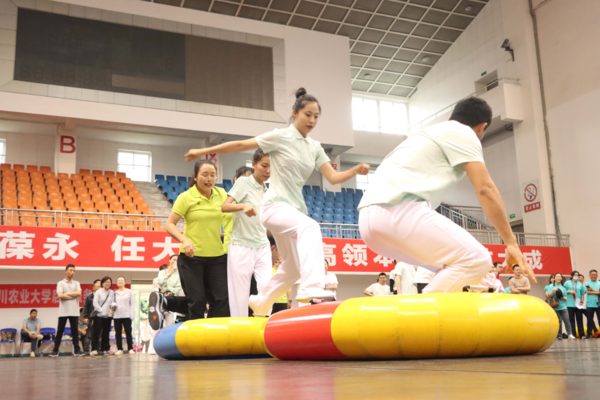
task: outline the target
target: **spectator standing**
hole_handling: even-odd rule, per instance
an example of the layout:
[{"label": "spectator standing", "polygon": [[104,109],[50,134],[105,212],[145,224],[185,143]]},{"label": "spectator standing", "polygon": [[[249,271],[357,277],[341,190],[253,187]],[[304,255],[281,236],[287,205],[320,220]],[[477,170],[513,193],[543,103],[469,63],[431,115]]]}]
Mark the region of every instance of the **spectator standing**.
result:
[{"label": "spectator standing", "polygon": [[68,264],[65,269],[65,279],[61,280],[57,285],[57,296],[59,299],[59,316],[53,351],[49,357],[57,357],[65,328],[68,320],[70,327],[75,356],[81,356],[84,354],[80,351],[78,330],[79,306],[79,298],[82,292],[79,282],[74,280],[75,268],[74,264]]},{"label": "spectator standing", "polygon": [[92,348],[97,348],[97,351],[92,351],[91,355],[97,355],[110,354],[110,336],[112,315],[114,311],[111,311],[111,305],[115,302],[114,292],[111,288],[112,284],[112,279],[106,275],[105,277],[101,279],[101,288],[94,294],[94,308],[95,312],[94,321],[94,327]]},{"label": "spectator standing", "polygon": [[562,340],[563,322],[569,339],[575,339],[572,333],[571,325],[568,316],[566,301],[567,299],[567,291],[562,282],[563,278],[562,274],[556,273],[554,279],[554,283],[549,292],[547,292],[548,297],[554,297],[558,302],[558,306],[554,308],[555,311],[559,320],[559,330],[557,338],[558,340]]},{"label": "spectator standing", "polygon": [[495,293],[505,293],[505,290],[501,281],[498,276],[502,269],[502,264],[498,262],[493,264],[488,273],[481,282],[480,284],[489,288],[493,288]]},{"label": "spectator standing", "polygon": [[[506,294],[510,294],[511,292],[510,283],[513,278],[514,280],[514,277],[510,277],[508,281],[509,286],[506,287],[504,291],[505,291]],[[552,282],[553,284],[553,281]]]},{"label": "spectator standing", "polygon": [[392,273],[395,275],[395,284],[398,295],[403,295],[418,294],[419,292],[417,288],[414,283],[418,267],[403,262],[399,262]]},{"label": "spectator standing", "polygon": [[119,277],[117,280],[117,289],[114,294],[116,306],[113,318],[115,330],[118,334],[116,336],[117,351],[115,355],[123,355],[122,335],[123,329],[125,332],[127,342],[128,354],[136,354],[133,350],[132,329],[132,322],[135,316],[135,304],[133,292],[124,285],[126,285],[126,281],[124,277]]},{"label": "spectator standing", "polygon": [[[587,337],[591,338],[593,334],[596,337],[600,336],[600,332],[597,332],[596,326],[594,319],[595,314],[600,323],[600,309],[598,304],[600,292],[600,281],[598,281],[598,274],[597,270],[590,270],[590,281],[585,282],[587,298],[586,305],[587,333],[588,333]],[[596,334],[591,333],[596,331]]]},{"label": "spectator standing", "polygon": [[529,279],[523,275],[522,276],[521,267],[517,265],[513,266],[514,277],[509,281],[509,285],[511,290],[510,293],[515,294],[522,294],[527,295],[531,289]]},{"label": "spectator standing", "polygon": [[338,280],[334,273],[328,271],[329,267],[329,262],[326,258],[324,261],[325,275],[325,282],[324,287],[325,291],[331,294],[331,298],[327,298],[328,301],[336,301],[337,297]]},{"label": "spectator standing", "polygon": [[567,292],[567,300],[566,304],[569,317],[569,321],[572,327],[573,335],[575,335],[575,327],[577,327],[577,334],[576,336],[582,339],[586,339],[583,327],[583,314],[584,312],[582,306],[586,294],[586,290],[583,284],[579,280],[579,275],[578,271],[573,271],[571,274],[571,279],[567,281],[564,285]]},{"label": "spectator standing", "polygon": [[382,272],[378,277],[378,282],[372,285],[365,289],[363,293],[368,296],[387,296],[391,295],[390,288],[386,283],[387,279],[386,274]]},{"label": "spectator standing", "polygon": [[414,279],[414,284],[417,288],[417,292],[420,294],[422,293],[424,288],[432,281],[436,274],[436,273],[431,271],[426,268],[419,266],[417,269]]},{"label": "spectator standing", "polygon": [[140,330],[140,332],[142,343],[142,352],[146,352],[147,353],[149,352],[149,348],[150,342],[152,339],[152,330],[148,323],[148,319],[145,319],[143,324]]},{"label": "spectator standing", "polygon": [[[92,338],[94,330],[94,317],[95,313],[93,304],[94,294],[100,287],[101,283],[101,279],[96,279],[93,283],[92,293],[88,294],[84,301],[83,314],[84,322],[88,325],[87,334],[83,342],[83,350],[85,355],[90,355],[90,345],[93,345],[93,341]],[[92,346],[91,351],[97,351],[98,349]]]},{"label": "spectator standing", "polygon": [[549,292],[553,289],[555,280],[555,274],[553,274],[549,276],[549,283],[544,289],[544,293],[546,297],[546,299],[549,299]]},{"label": "spectator standing", "polygon": [[[221,208],[227,196],[223,189],[215,186],[217,177],[217,168],[211,161],[203,160],[195,164],[193,178],[190,182],[190,189],[179,195],[173,207],[165,229],[172,237],[181,242],[180,253],[178,259],[178,268],[185,297],[166,296],[152,291],[149,301],[149,322],[154,330],[162,329],[165,310],[184,314],[190,319],[204,318],[207,301],[210,305],[207,317],[226,317],[230,316],[227,282],[227,260],[220,234],[223,215]],[[176,225],[184,217],[184,232],[182,235]]]},{"label": "spectator standing", "polygon": [[36,357],[36,352],[38,341],[43,339],[43,335],[40,335],[41,323],[37,318],[37,313],[38,313],[36,309],[31,309],[29,318],[24,320],[21,332],[21,342],[31,342],[31,350],[30,357]]}]

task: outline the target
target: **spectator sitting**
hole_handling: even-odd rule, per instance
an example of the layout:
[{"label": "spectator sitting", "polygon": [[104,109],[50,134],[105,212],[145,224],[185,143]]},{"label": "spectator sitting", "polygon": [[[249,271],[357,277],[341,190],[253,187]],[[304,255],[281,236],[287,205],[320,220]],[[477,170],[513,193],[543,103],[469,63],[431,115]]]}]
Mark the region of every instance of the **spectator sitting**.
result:
[{"label": "spectator sitting", "polygon": [[511,288],[510,293],[515,294],[521,294],[526,295],[531,289],[529,279],[523,275],[522,276],[521,267],[517,265],[513,265],[514,278],[509,281],[510,290]]},{"label": "spectator sitting", "polygon": [[43,335],[40,335],[41,323],[37,318],[37,310],[33,308],[30,312],[30,317],[24,320],[21,332],[21,342],[31,342],[31,350],[30,357],[36,357],[36,352],[38,341],[43,339]]},{"label": "spectator sitting", "polygon": [[509,286],[507,286],[504,290],[506,294],[510,294],[511,292],[510,283],[513,278],[514,280],[514,277],[510,277],[508,281]]},{"label": "spectator sitting", "polygon": [[382,272],[379,274],[377,283],[373,284],[366,289],[365,289],[363,293],[368,296],[388,296],[391,294],[390,287],[386,284],[387,280],[386,274]]},{"label": "spectator sitting", "polygon": [[505,291],[502,282],[497,278],[502,269],[502,263],[496,262],[490,269],[487,275],[483,279],[480,283],[480,285],[485,286],[489,288],[493,288],[495,293],[505,293]]}]

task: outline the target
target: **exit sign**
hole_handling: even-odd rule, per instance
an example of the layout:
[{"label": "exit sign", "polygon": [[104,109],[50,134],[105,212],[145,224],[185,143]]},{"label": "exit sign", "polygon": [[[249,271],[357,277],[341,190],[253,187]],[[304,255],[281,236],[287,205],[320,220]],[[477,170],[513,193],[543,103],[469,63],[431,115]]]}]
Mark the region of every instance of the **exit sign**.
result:
[{"label": "exit sign", "polygon": [[487,74],[487,71],[485,71],[481,73],[481,76],[483,76]]},{"label": "exit sign", "polygon": [[514,219],[516,215],[515,214],[511,214],[510,216],[511,220],[513,217]]}]

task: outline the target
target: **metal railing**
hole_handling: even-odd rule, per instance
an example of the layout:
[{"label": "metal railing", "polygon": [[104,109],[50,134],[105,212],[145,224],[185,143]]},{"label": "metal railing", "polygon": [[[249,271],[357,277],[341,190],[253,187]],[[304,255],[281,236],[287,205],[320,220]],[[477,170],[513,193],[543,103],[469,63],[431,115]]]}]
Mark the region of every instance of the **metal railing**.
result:
[{"label": "metal railing", "polygon": [[0,209],[0,225],[28,227],[49,227],[64,228],[107,229],[151,231],[162,231],[168,217],[163,216],[136,214],[102,213],[79,212],[65,211],[48,211],[21,209]]},{"label": "metal railing", "polygon": [[[515,234],[518,244],[522,246],[541,246],[564,247],[570,247],[570,239],[569,235],[559,234],[524,233],[516,232]],[[468,230],[470,234],[474,236],[481,244],[504,244],[498,232],[494,231],[488,231]]]},{"label": "metal railing", "polygon": [[481,209],[476,207],[451,207],[444,205],[440,205],[439,210],[440,214],[448,218],[455,223],[467,230],[472,230],[491,231],[493,228],[485,216],[485,215]]}]

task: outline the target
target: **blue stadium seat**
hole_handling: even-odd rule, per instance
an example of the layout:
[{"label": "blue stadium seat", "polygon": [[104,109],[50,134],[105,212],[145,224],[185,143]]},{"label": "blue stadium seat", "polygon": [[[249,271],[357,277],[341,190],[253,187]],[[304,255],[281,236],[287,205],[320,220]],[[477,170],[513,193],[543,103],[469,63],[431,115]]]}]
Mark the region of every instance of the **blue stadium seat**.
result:
[{"label": "blue stadium seat", "polygon": [[223,184],[217,183],[216,186],[220,188],[223,188]]},{"label": "blue stadium seat", "polygon": [[325,198],[325,194],[324,192],[319,190],[315,192],[316,196],[316,198],[319,198],[324,200]]},{"label": "blue stadium seat", "polygon": [[343,188],[341,189],[342,193],[346,193],[347,191],[347,189],[345,188]]},{"label": "blue stadium seat", "polygon": [[344,213],[344,218],[345,216],[346,221],[354,220],[355,213],[354,212],[354,211],[346,209]]},{"label": "blue stadium seat", "polygon": [[334,199],[334,197],[335,197],[333,192],[328,191],[326,192],[325,193],[325,197],[328,198]]},{"label": "blue stadium seat", "polygon": [[303,193],[306,193],[306,191],[311,189],[309,185],[304,185],[302,189]]},{"label": "blue stadium seat", "polygon": [[324,207],[324,213],[334,214],[333,213],[333,208],[329,207]]},{"label": "blue stadium seat", "polygon": [[232,189],[233,185],[230,183],[224,183],[224,189],[228,192]]},{"label": "blue stadium seat", "polygon": [[155,182],[160,180],[164,180],[165,179],[164,175],[160,174],[155,174]]},{"label": "blue stadium seat", "polygon": [[343,224],[344,224],[344,216],[341,214],[337,214],[337,212],[334,216],[334,223]]},{"label": "blue stadium seat", "polygon": [[335,207],[337,207],[339,206],[343,208],[345,207],[345,203],[344,199],[340,198],[337,198],[335,201]]},{"label": "blue stadium seat", "polygon": [[320,191],[321,189],[321,187],[319,186],[313,185],[312,188],[312,190],[316,191]]},{"label": "blue stadium seat", "polygon": [[322,201],[317,200],[317,201],[314,202],[314,208],[323,209],[324,205]]},{"label": "blue stadium seat", "polygon": [[339,192],[335,192],[335,196],[336,200],[338,198],[342,198],[344,197],[344,193]]},{"label": "blue stadium seat", "polygon": [[356,191],[352,188],[347,188],[346,191],[346,193],[350,193],[354,194],[355,192]]},{"label": "blue stadium seat", "polygon": [[178,182],[183,182],[187,184],[188,180],[187,177],[183,176],[178,176],[177,179]]},{"label": "blue stadium seat", "polygon": [[228,185],[233,185],[233,182],[232,181],[228,179],[224,179],[223,182],[224,185],[230,184]]},{"label": "blue stadium seat", "polygon": [[322,215],[319,213],[313,213],[311,216],[314,220],[320,223],[322,222]]},{"label": "blue stadium seat", "polygon": [[331,201],[326,200],[324,203],[325,208],[326,207],[329,207],[334,208],[334,203],[335,202]]},{"label": "blue stadium seat", "polygon": [[338,214],[344,214],[345,210],[345,208],[340,206],[336,205],[335,209],[335,213]]},{"label": "blue stadium seat", "polygon": [[171,175],[167,175],[166,178],[167,181],[175,181],[176,179],[176,177]]},{"label": "blue stadium seat", "polygon": [[362,189],[361,189],[356,189],[356,193],[361,195],[362,197],[363,191]]},{"label": "blue stadium seat", "polygon": [[323,221],[321,222],[328,223],[332,223],[333,221],[333,216],[330,214],[323,214]]},{"label": "blue stadium seat", "polygon": [[315,190],[314,192],[312,189],[307,189],[305,192],[306,195],[316,196]]},{"label": "blue stadium seat", "polygon": [[156,181],[157,185],[157,187],[162,188],[163,188],[168,185],[168,181],[167,181],[164,179],[160,179]]}]

